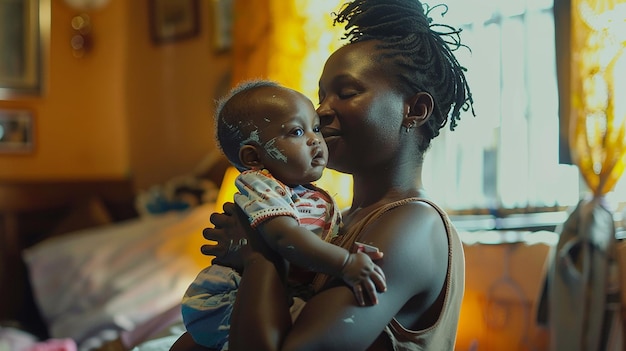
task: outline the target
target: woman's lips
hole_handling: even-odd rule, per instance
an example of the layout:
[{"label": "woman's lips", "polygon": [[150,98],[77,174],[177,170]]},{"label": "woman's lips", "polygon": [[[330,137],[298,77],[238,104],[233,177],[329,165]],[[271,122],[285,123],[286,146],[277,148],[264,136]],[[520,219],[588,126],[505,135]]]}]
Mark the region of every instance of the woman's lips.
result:
[{"label": "woman's lips", "polygon": [[329,150],[334,149],[336,144],[340,141],[341,137],[342,136],[337,135],[333,135],[331,136],[326,136],[324,139],[326,143]]},{"label": "woman's lips", "polygon": [[339,130],[333,129],[322,129],[322,134],[327,144],[336,142],[337,140],[341,138],[341,134]]},{"label": "woman's lips", "polygon": [[340,136],[341,132],[340,130],[333,128],[322,128],[321,133],[322,131],[322,134],[325,139],[328,138],[338,136]]}]

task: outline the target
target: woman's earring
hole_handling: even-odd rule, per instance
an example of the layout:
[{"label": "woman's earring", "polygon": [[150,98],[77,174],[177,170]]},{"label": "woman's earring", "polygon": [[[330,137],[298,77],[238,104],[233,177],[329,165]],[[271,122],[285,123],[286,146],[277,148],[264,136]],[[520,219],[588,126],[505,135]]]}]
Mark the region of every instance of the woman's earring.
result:
[{"label": "woman's earring", "polygon": [[407,134],[410,132],[410,128],[411,129],[415,126],[415,122],[413,121],[409,123],[406,127],[406,132]]}]

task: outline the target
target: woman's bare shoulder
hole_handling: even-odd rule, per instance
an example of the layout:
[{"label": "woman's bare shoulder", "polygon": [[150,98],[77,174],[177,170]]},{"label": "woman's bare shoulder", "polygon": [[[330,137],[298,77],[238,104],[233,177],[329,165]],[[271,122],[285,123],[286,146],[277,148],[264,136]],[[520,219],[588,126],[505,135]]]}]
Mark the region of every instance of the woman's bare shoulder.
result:
[{"label": "woman's bare shoulder", "polygon": [[376,220],[366,226],[360,236],[362,238],[366,238],[370,236],[382,237],[390,239],[413,241],[418,238],[428,239],[435,233],[443,234],[445,238],[445,227],[444,222],[439,212],[429,203],[422,201],[417,200],[407,202],[386,211],[378,216]]},{"label": "woman's bare shoulder", "polygon": [[[401,287],[408,294],[414,294],[437,289],[432,287],[443,281],[447,270],[448,248],[448,239],[444,223],[438,211],[428,203],[419,201],[412,201],[384,213],[375,221],[364,228],[359,240],[378,247],[384,253],[384,258],[380,265],[387,276],[398,276],[402,282]],[[416,277],[411,285],[402,281],[402,277],[407,278],[407,274]]]}]

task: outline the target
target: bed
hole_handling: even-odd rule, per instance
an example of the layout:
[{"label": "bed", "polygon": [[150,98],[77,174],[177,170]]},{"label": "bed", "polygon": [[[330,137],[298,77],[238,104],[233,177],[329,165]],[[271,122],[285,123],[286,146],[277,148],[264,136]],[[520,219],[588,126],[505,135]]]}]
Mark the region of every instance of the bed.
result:
[{"label": "bed", "polygon": [[198,200],[181,203],[158,201],[154,188],[141,194],[135,194],[131,180],[106,180],[70,182],[0,182],[0,350],[26,350],[28,346],[71,340],[78,350],[131,350],[152,337],[165,333],[174,337],[183,333],[180,314],[180,302],[186,288],[200,270],[210,264],[210,258],[201,254],[199,248],[203,244],[202,229],[210,225],[209,216],[214,211],[217,188],[222,176],[218,174],[200,190],[184,185],[186,194]]}]

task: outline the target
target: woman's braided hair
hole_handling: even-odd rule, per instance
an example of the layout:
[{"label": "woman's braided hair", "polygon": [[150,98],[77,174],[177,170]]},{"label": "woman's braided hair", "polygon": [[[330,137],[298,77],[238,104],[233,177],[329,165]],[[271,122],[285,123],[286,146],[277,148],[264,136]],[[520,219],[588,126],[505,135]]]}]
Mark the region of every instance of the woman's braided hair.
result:
[{"label": "woman's braided hair", "polygon": [[466,69],[460,65],[452,51],[465,46],[460,39],[460,30],[444,24],[433,24],[429,15],[434,9],[441,8],[443,17],[447,11],[447,6],[443,4],[431,7],[416,0],[356,0],[344,5],[334,20],[334,24],[345,24],[345,38],[351,43],[369,40],[378,40],[382,60],[393,59],[392,67],[402,87],[408,94],[423,91],[430,93],[435,102],[435,111],[425,127],[426,137],[420,146],[420,151],[425,151],[430,144],[430,140],[439,135],[439,130],[445,126],[450,114],[450,129],[454,130],[460,117],[460,112],[471,109],[474,115],[472,95],[464,73]]}]

